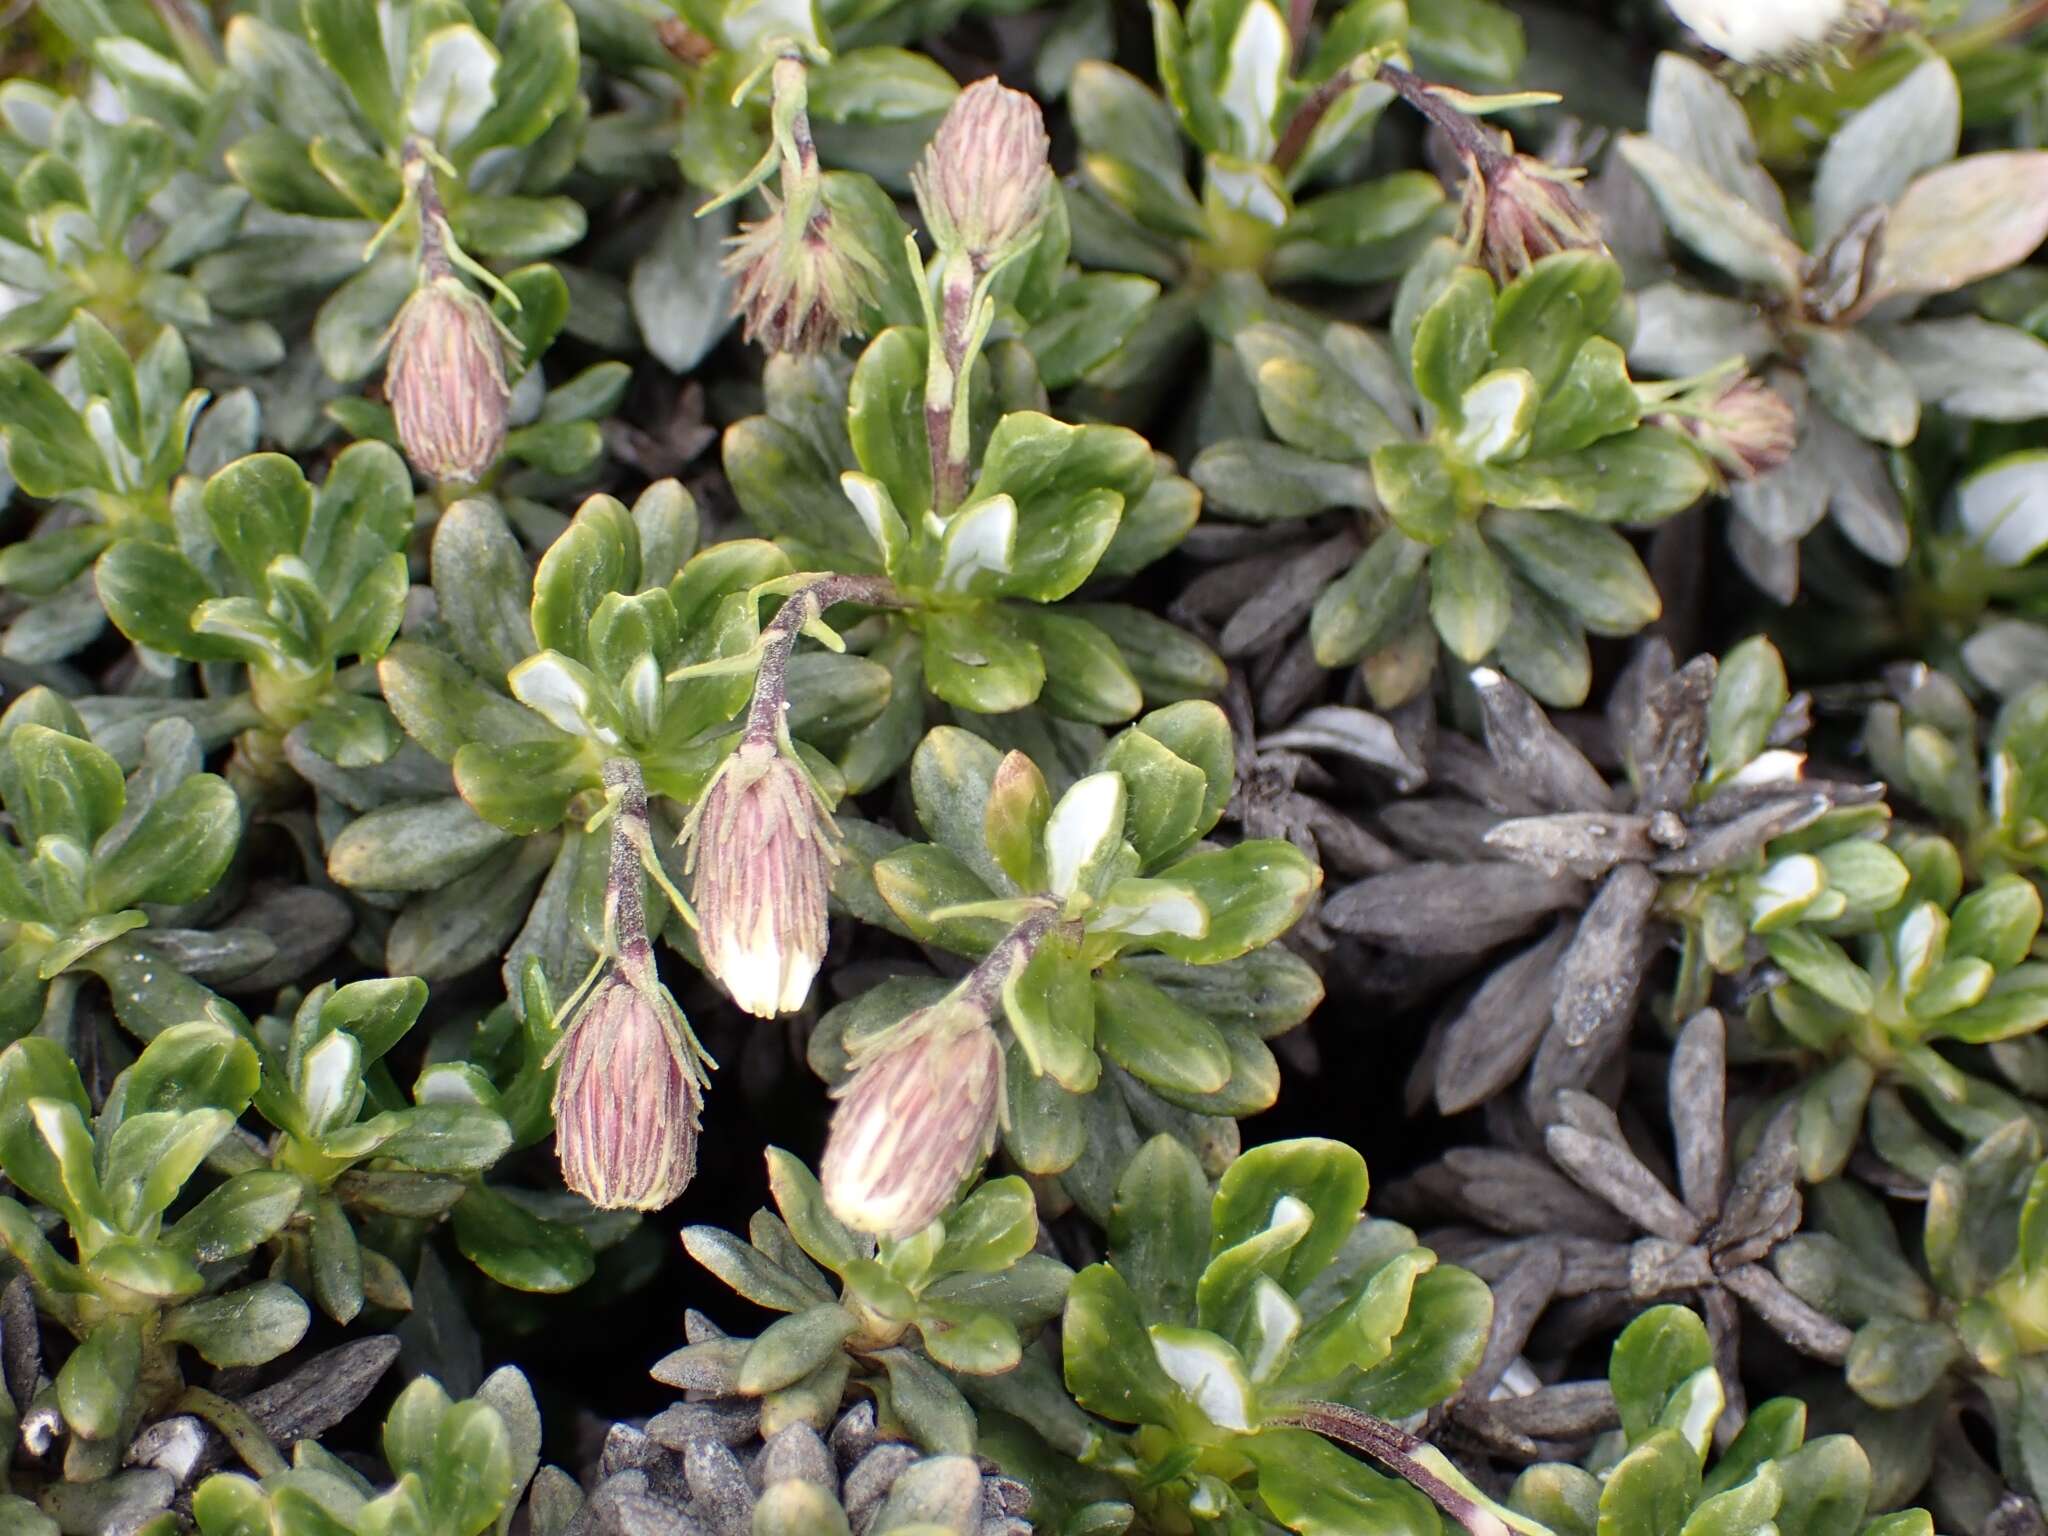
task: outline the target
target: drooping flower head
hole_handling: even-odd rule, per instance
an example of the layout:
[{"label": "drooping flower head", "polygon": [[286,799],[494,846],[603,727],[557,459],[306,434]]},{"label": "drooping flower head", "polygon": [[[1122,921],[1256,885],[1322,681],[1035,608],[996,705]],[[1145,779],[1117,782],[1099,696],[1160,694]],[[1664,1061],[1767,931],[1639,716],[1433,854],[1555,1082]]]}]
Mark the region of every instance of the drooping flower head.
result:
[{"label": "drooping flower head", "polygon": [[763,1018],[800,1009],[823,960],[827,938],[827,901],[833,868],[839,857],[837,829],[820,794],[801,765],[771,739],[747,739],[721,766],[685,824],[686,864],[706,967],[745,1011]]},{"label": "drooping flower head", "polygon": [[506,437],[509,396],[505,337],[487,302],[451,273],[427,274],[405,303],[393,325],[386,375],[386,392],[406,456],[417,472],[436,481],[473,483],[485,476],[500,454]]},{"label": "drooping flower head", "polygon": [[988,1009],[956,994],[909,1015],[857,1059],[854,1076],[840,1089],[819,1174],[828,1206],[841,1223],[892,1240],[911,1236],[937,1219],[993,1149],[1003,1092],[1003,1047],[990,1023]]},{"label": "drooping flower head", "polygon": [[830,198],[821,194],[806,213],[765,190],[770,216],[742,225],[722,263],[735,282],[733,309],[742,320],[744,338],[773,351],[807,354],[823,351],[860,329],[862,314],[874,301],[877,263],[833,211]]},{"label": "drooping flower head", "polygon": [[1049,211],[1054,191],[1049,139],[1039,106],[1030,95],[1005,87],[992,77],[975,82],[956,97],[910,178],[932,239],[941,252],[965,251],[978,272],[986,270],[1029,245]]},{"label": "drooping flower head", "polygon": [[1675,399],[1647,420],[1685,432],[1729,480],[1753,480],[1784,464],[1798,443],[1798,416],[1791,402],[1758,378],[1738,372]]},{"label": "drooping flower head", "polygon": [[1574,187],[1583,172],[1556,167],[1534,156],[1514,152],[1468,157],[1465,195],[1461,210],[1460,239],[1503,287],[1543,257],[1567,250],[1604,250],[1597,217],[1583,204]]},{"label": "drooping flower head", "polygon": [[553,1099],[557,1155],[567,1187],[600,1208],[656,1210],[680,1197],[695,1174],[702,1099],[699,1061],[677,1005],[651,973],[651,958],[643,976],[632,963],[615,963],[578,1009],[557,1049],[559,1071]]}]

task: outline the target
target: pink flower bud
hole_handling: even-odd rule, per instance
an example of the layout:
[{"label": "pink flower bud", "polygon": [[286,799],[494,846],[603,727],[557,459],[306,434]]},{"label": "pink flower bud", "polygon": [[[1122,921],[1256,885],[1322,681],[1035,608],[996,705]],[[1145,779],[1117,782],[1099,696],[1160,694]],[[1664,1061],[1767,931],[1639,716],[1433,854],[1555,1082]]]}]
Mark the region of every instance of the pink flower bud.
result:
[{"label": "pink flower bud", "polygon": [[1721,471],[1734,480],[1753,480],[1779,467],[1791,456],[1798,442],[1798,417],[1792,404],[1757,378],[1742,375],[1703,398],[1681,397],[1670,408],[1648,418],[1650,422],[1686,432]]},{"label": "pink flower bud", "polygon": [[1543,257],[1565,250],[1604,250],[1597,219],[1572,190],[1577,173],[1560,170],[1533,156],[1503,153],[1475,168],[1469,159],[1465,200],[1461,212],[1461,238],[1478,245],[1478,259],[1503,287]]},{"label": "pink flower bud", "polygon": [[567,1187],[600,1208],[654,1210],[677,1200],[694,1176],[701,1101],[696,1065],[676,1006],[657,982],[635,983],[616,965],[579,1008],[558,1048],[559,1072],[553,1100],[558,1158]]},{"label": "pink flower bud", "polygon": [[937,1220],[993,1149],[1003,1088],[1003,1047],[983,1011],[950,998],[911,1014],[882,1040],[840,1090],[820,1171],[827,1206],[846,1226],[888,1238],[906,1238]]},{"label": "pink flower bud", "polygon": [[803,768],[769,741],[745,742],[719,769],[684,828],[702,951],[707,968],[746,1012],[765,1018],[801,1008],[823,959],[827,940],[827,899],[838,854],[836,826]]},{"label": "pink flower bud", "polygon": [[1028,94],[1007,88],[991,77],[973,83],[954,100],[912,177],[920,208],[940,252],[964,248],[982,271],[1034,236],[1049,210],[1054,181],[1049,162],[1050,142],[1039,106]]},{"label": "pink flower bud", "polygon": [[418,473],[435,481],[478,482],[496,461],[506,437],[508,396],[503,338],[487,303],[454,276],[442,275],[421,283],[407,300],[394,325],[386,376],[386,391],[407,458]]}]

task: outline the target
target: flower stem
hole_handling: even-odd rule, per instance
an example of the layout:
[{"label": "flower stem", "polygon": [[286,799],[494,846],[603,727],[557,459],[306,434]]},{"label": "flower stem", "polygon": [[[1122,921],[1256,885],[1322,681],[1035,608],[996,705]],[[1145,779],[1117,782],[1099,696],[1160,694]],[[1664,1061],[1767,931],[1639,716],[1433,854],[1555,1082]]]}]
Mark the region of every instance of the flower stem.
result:
[{"label": "flower stem", "polygon": [[633,971],[652,971],[652,952],[647,933],[641,882],[643,868],[653,856],[644,782],[638,763],[629,757],[608,758],[601,770],[604,785],[618,796],[612,822],[610,859],[605,898],[606,931],[620,962]]},{"label": "flower stem", "polygon": [[1432,1500],[1438,1508],[1475,1536],[1508,1536],[1515,1529],[1538,1530],[1542,1527],[1513,1525],[1474,1496],[1463,1479],[1436,1448],[1388,1421],[1335,1402],[1310,1401],[1277,1418],[1275,1422],[1308,1429],[1379,1462]]},{"label": "flower stem", "polygon": [[1493,172],[1508,160],[1493,135],[1471,117],[1459,111],[1441,96],[1434,85],[1412,72],[1390,62],[1378,65],[1376,78],[1393,90],[1411,107],[1449,138],[1462,157],[1477,163],[1482,171]]},{"label": "flower stem", "polygon": [[419,259],[422,276],[430,281],[453,275],[453,264],[448,255],[449,226],[426,143],[416,137],[407,139],[403,153],[404,176],[417,203],[420,225]]},{"label": "flower stem", "polygon": [[887,577],[833,573],[810,579],[787,596],[780,609],[762,632],[756,681],[741,744],[760,743],[780,745],[784,737],[783,719],[787,708],[787,669],[796,641],[805,629],[818,621],[826,610],[841,602],[854,602],[873,607],[901,607],[902,599]]}]

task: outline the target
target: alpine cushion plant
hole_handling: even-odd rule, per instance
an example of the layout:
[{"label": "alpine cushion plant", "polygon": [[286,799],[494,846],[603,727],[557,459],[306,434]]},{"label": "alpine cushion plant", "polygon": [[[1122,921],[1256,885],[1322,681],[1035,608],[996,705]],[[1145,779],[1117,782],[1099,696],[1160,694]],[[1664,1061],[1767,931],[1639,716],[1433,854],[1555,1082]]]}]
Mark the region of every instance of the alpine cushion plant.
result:
[{"label": "alpine cushion plant", "polygon": [[1852,545],[1877,562],[1897,566],[1907,555],[1907,527],[1882,454],[1913,442],[1925,408],[1966,420],[2017,421],[2048,412],[2048,357],[2035,337],[1976,315],[1915,317],[1920,305],[2023,262],[2048,233],[2048,157],[2027,150],[1956,157],[1963,109],[1949,64],[1932,58],[1841,125],[1815,169],[1809,247],[1794,241],[1784,193],[1757,161],[1752,131],[1736,98],[1696,64],[1669,53],[1658,60],[1652,87],[1649,135],[1625,138],[1618,153],[1651,193],[1675,239],[1736,286],[1735,296],[1666,282],[1644,290],[1629,356],[1638,367],[1684,376],[1738,355],[1786,390],[1803,383],[1804,409],[1798,449],[1782,468],[1734,490],[1733,550],[1746,573],[1782,603],[1799,591],[1798,542],[1829,514]]},{"label": "alpine cushion plant", "polygon": [[1364,552],[1318,596],[1309,623],[1317,661],[1326,666],[1361,664],[1376,703],[1392,708],[1426,688],[1440,645],[1466,664],[1490,662],[1548,704],[1578,705],[1592,684],[1586,634],[1631,635],[1659,616],[1659,596],[1634,549],[1613,525],[1649,525],[1686,509],[1710,488],[1709,466],[1680,431],[1644,422],[1650,408],[1604,328],[1614,322],[1624,289],[1619,267],[1604,254],[1571,250],[1542,258],[1503,288],[1440,241],[1408,271],[1396,302],[1390,339],[1338,322],[1313,335],[1274,322],[1245,328],[1235,342],[1276,443],[1225,440],[1204,450],[1191,472],[1223,514],[1263,522],[1349,507],[1366,518]]},{"label": "alpine cushion plant", "polygon": [[242,832],[242,811],[225,780],[199,771],[197,743],[174,722],[161,723],[163,754],[127,781],[113,758],[89,741],[84,725],[65,700],[46,690],[33,690],[14,701],[0,718],[0,800],[15,842],[0,841],[0,958],[0,1034],[15,1040],[41,1024],[59,1030],[69,1017],[79,977],[96,971],[107,977],[122,1016],[138,1034],[152,1035],[167,1022],[159,1007],[198,1012],[216,999],[195,981],[167,975],[162,984],[130,989],[125,971],[175,970],[134,934],[151,926],[146,904],[169,909],[204,898],[227,869]]},{"label": "alpine cushion plant", "polygon": [[[1204,847],[1228,797],[1232,769],[1227,725],[1216,706],[1191,701],[1153,712],[1111,740],[1090,770],[1054,801],[1039,766],[955,727],[932,731],[913,758],[910,781],[920,820],[934,841],[901,843],[879,829],[844,823],[850,842],[872,865],[849,870],[840,893],[855,915],[977,962],[957,984],[908,977],[885,983],[827,1017],[810,1052],[842,1096],[825,1162],[829,1175],[842,1156],[839,1217],[857,1227],[904,1237],[979,1164],[999,1123],[1007,1153],[1027,1172],[1060,1176],[1071,1197],[1098,1217],[1107,1212],[1122,1159],[1137,1142],[1132,1124],[1184,1123],[1191,1138],[1209,1139],[1200,1126],[1264,1109],[1277,1093],[1277,1067],[1260,1034],[1299,1022],[1283,1000],[1274,1018],[1247,1017],[1227,978],[1263,967],[1284,977],[1302,964],[1273,946],[1310,900],[1320,873],[1293,846],[1275,838]],[[900,1053],[931,1051],[934,1035],[975,1041],[1002,1023],[1008,1033],[1002,1061],[975,1070],[992,1091],[959,1095],[975,1080],[950,1063],[931,1062],[900,1091],[876,1095],[872,1086],[907,1070]],[[958,1148],[916,1167],[917,1190],[898,1189],[904,1162],[872,1119],[896,1125],[909,1117],[911,1146]],[[1294,991],[1309,1006],[1319,988]]]},{"label": "alpine cushion plant", "polygon": [[1144,1520],[1159,1530],[1214,1523],[1224,1530],[1259,1516],[1305,1534],[1353,1525],[1421,1533],[1436,1530],[1436,1515],[1420,1492],[1343,1454],[1311,1431],[1330,1408],[1384,1420],[1402,1419],[1449,1395],[1478,1361],[1491,1309],[1486,1289],[1473,1275],[1439,1264],[1404,1227],[1363,1217],[1367,1180],[1363,1161],[1349,1147],[1319,1140],[1270,1143],[1236,1158],[1212,1192],[1192,1153],[1171,1137],[1158,1137],[1141,1149],[1118,1182],[1108,1259],[1075,1275],[1063,1320],[1064,1380],[1077,1405],[1100,1419],[1079,1455],[1124,1483]]}]

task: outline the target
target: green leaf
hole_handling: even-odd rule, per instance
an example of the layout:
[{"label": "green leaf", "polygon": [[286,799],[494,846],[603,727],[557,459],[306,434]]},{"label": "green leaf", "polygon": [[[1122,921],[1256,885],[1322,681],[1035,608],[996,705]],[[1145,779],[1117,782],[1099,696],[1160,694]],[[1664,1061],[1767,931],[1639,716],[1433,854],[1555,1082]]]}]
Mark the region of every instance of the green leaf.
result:
[{"label": "green leaf", "polygon": [[842,1344],[859,1328],[854,1315],[835,1303],[822,1303],[780,1318],[768,1326],[747,1350],[740,1367],[737,1390],[746,1396],[760,1396],[790,1385],[806,1377],[839,1352]]},{"label": "green leaf", "polygon": [[1015,603],[1008,606],[1008,616],[1037,651],[1045,678],[1040,698],[1047,711],[1064,718],[1105,726],[1127,721],[1143,707],[1145,697],[1137,679],[1113,640],[1095,625],[1066,612]]},{"label": "green leaf", "polygon": [[576,18],[570,7],[559,0],[542,0],[510,12],[509,24],[497,38],[503,57],[491,84],[492,102],[482,118],[456,148],[459,157],[467,161],[489,148],[533,145],[574,100],[578,86],[580,62]]},{"label": "green leaf", "polygon": [[1237,352],[1256,389],[1262,414],[1276,436],[1289,446],[1323,461],[1363,462],[1377,450],[1401,440],[1401,433],[1384,409],[1350,372],[1346,371],[1328,349],[1292,328],[1275,323],[1258,323],[1240,330],[1236,340]]},{"label": "green leaf", "polygon": [[[1418,320],[1411,355],[1411,371],[1416,389],[1453,427],[1462,423],[1461,402],[1465,393],[1485,371],[1496,350],[1492,342],[1495,305],[1494,289],[1486,274],[1472,267],[1459,267]],[[1523,359],[1503,351],[1499,361],[1506,366],[1527,366]],[[1542,383],[1544,376],[1533,367],[1528,370]]]},{"label": "green leaf", "polygon": [[[901,514],[914,522],[932,507],[931,462],[923,408],[926,366],[925,334],[921,329],[898,326],[883,331],[863,350],[848,387],[847,428],[861,469],[885,486]],[[979,500],[992,493],[977,489],[968,499]]]},{"label": "green leaf", "polygon": [[967,1455],[974,1449],[975,1417],[965,1399],[940,1370],[911,1349],[896,1347],[875,1352],[888,1378],[890,1412],[920,1445],[931,1451],[949,1455]]},{"label": "green leaf", "polygon": [[195,901],[210,891],[226,869],[240,838],[241,806],[226,781],[209,773],[189,777],[151,804],[114,854],[96,864],[92,882],[93,900],[103,912],[147,902],[175,905]]},{"label": "green leaf", "polygon": [[1415,1279],[1407,1317],[1387,1359],[1371,1369],[1343,1394],[1345,1402],[1366,1411],[1396,1420],[1427,1409],[1452,1396],[1481,1361],[1492,1317],[1492,1296],[1485,1283],[1469,1271],[1442,1264]]},{"label": "green leaf", "polygon": [[142,1350],[141,1318],[116,1314],[97,1324],[59,1370],[55,1384],[57,1404],[69,1429],[88,1440],[108,1440],[118,1433],[139,1382]]},{"label": "green leaf", "polygon": [[[1018,890],[1033,892],[1046,890],[1049,879],[1042,842],[1051,807],[1050,796],[1042,773],[1026,754],[1014,751],[1001,758],[988,785],[982,820],[982,841],[988,855]],[[926,736],[927,745],[938,731]],[[913,759],[913,785],[916,771]]]},{"label": "green leaf", "polygon": [[313,515],[313,493],[297,463],[282,454],[262,453],[239,459],[209,478],[204,489],[203,506],[208,527],[249,594],[268,594],[267,568],[277,557],[301,553]]},{"label": "green leaf", "polygon": [[1778,1519],[1781,1530],[1806,1536],[1851,1536],[1861,1528],[1872,1487],[1872,1469],[1864,1450],[1852,1436],[1837,1434],[1814,1440],[1775,1463],[1782,1481],[1783,1497]]},{"label": "green leaf", "polygon": [[310,40],[323,60],[347,88],[355,102],[386,146],[399,146],[405,130],[377,9],[372,0],[309,0],[304,9],[304,21]]},{"label": "green leaf", "polygon": [[932,1268],[939,1273],[965,1272],[998,1273],[1031,1251],[1038,1232],[1036,1205],[1029,1186],[1020,1178],[1012,1176],[984,1182],[944,1218],[945,1238]]},{"label": "green leaf", "polygon": [[1506,573],[1475,525],[1460,523],[1448,539],[1433,552],[1430,563],[1431,620],[1453,654],[1468,663],[1478,663],[1494,649],[1510,620],[1510,595]]},{"label": "green leaf", "polygon": [[1123,1278],[1107,1264],[1096,1264],[1077,1273],[1070,1289],[1061,1327],[1065,1382],[1076,1403],[1089,1411],[1117,1423],[1173,1424],[1176,1389],[1158,1363],[1136,1298]]},{"label": "green leaf", "polygon": [[0,436],[4,436],[10,473],[23,492],[45,500],[89,490],[112,490],[113,484],[98,448],[84,422],[37,368],[21,357],[0,357]]},{"label": "green leaf", "polygon": [[589,661],[586,649],[589,623],[603,599],[612,594],[637,592],[640,580],[640,554],[637,528],[626,508],[612,496],[594,496],[585,501],[569,526],[542,558],[534,578],[531,620],[536,644],[544,650],[554,650],[580,661]]},{"label": "green leaf", "polygon": [[1185,1324],[1194,1321],[1196,1282],[1208,1257],[1210,1242],[1210,1197],[1207,1180],[1192,1152],[1178,1138],[1162,1133],[1148,1142],[1128,1164],[1119,1179],[1108,1226],[1111,1264],[1131,1289],[1147,1318]]},{"label": "green leaf", "polygon": [[1212,1252],[1220,1254],[1264,1230],[1282,1198],[1300,1201],[1311,1218],[1308,1229],[1271,1273],[1291,1295],[1297,1295],[1322,1272],[1350,1232],[1364,1206],[1369,1183],[1364,1162],[1357,1152],[1342,1143],[1313,1138],[1267,1144],[1247,1151],[1236,1160],[1220,1181],[1214,1203]]},{"label": "green leaf", "polygon": [[1701,1466],[1686,1442],[1672,1431],[1660,1431],[1629,1452],[1609,1473],[1599,1504],[1598,1536],[1679,1536],[1700,1498]]},{"label": "green leaf", "polygon": [[1047,667],[1039,651],[1008,613],[992,606],[970,611],[935,611],[924,616],[922,656],[926,686],[943,701],[980,714],[1002,714],[1032,703],[1047,683]]},{"label": "green leaf", "polygon": [[83,855],[118,820],[125,802],[125,788],[119,767],[109,755],[91,743],[30,720],[13,726],[0,743],[0,793],[23,847],[32,851],[45,838],[66,839]]},{"label": "green leaf", "polygon": [[1004,872],[987,839],[992,817],[990,801],[994,785],[1004,760],[996,748],[976,735],[956,727],[939,726],[927,733],[911,759],[910,790],[920,823],[931,838],[967,865],[991,890],[1004,891]]},{"label": "green leaf", "polygon": [[1380,1473],[1307,1430],[1268,1428],[1244,1440],[1240,1446],[1257,1471],[1259,1497],[1276,1519],[1301,1536],[1352,1536],[1361,1531],[1378,1536],[1434,1536],[1443,1528],[1433,1507],[1423,1494],[1403,1482]]},{"label": "green leaf", "polygon": [[1398,531],[1426,545],[1442,546],[1462,524],[1463,499],[1458,484],[1442,451],[1432,443],[1395,443],[1374,452],[1371,462],[1375,490]]},{"label": "green leaf", "polygon": [[1410,615],[1422,586],[1431,547],[1398,529],[1387,529],[1377,536],[1357,562],[1318,597],[1311,612],[1310,637],[1316,661],[1324,667],[1347,666],[1388,643]]},{"label": "green leaf", "polygon": [[217,1263],[249,1252],[278,1233],[299,1208],[302,1185],[293,1174],[257,1168],[231,1177],[208,1193],[167,1231],[163,1241],[194,1266]]},{"label": "green leaf", "polygon": [[1713,1350],[1704,1325],[1696,1314],[1683,1306],[1664,1305],[1643,1313],[1623,1331],[1612,1352],[1609,1375],[1624,1431],[1632,1445],[1644,1441],[1659,1426],[1667,1403],[1698,1371],[1713,1369]]},{"label": "green leaf", "polygon": [[1230,1079],[1231,1061],[1226,1043],[1214,1024],[1136,977],[1097,976],[1093,984],[1097,1038],[1102,1052],[1141,1080],[1164,1089],[1196,1094],[1220,1091]]},{"label": "green leaf", "polygon": [[1276,839],[1252,839],[1227,849],[1197,852],[1159,871],[1160,878],[1190,886],[1210,915],[1208,933],[1198,940],[1163,934],[1149,940],[1152,947],[1200,965],[1236,958],[1280,936],[1300,917],[1321,881],[1321,870],[1291,845]]},{"label": "green leaf", "polygon": [[1010,973],[1003,988],[1004,1012],[1034,1076],[1045,1077],[1071,1093],[1085,1093],[1095,1088],[1101,1068],[1095,1052],[1094,996],[1088,971],[1069,939],[1054,933],[1043,940],[1026,964]]},{"label": "green leaf", "polygon": [[297,1345],[309,1327],[310,1315],[304,1301],[288,1287],[278,1282],[260,1282],[222,1295],[186,1303],[165,1315],[161,1337],[188,1345],[211,1364],[222,1367],[262,1365],[281,1356]]},{"label": "green leaf", "polygon": [[39,1130],[29,1105],[35,1101],[70,1105],[82,1123],[91,1110],[77,1071],[68,1054],[55,1042],[39,1037],[20,1039],[0,1053],[0,1167],[24,1194],[79,1221],[83,1218],[69,1193],[55,1154]]}]

